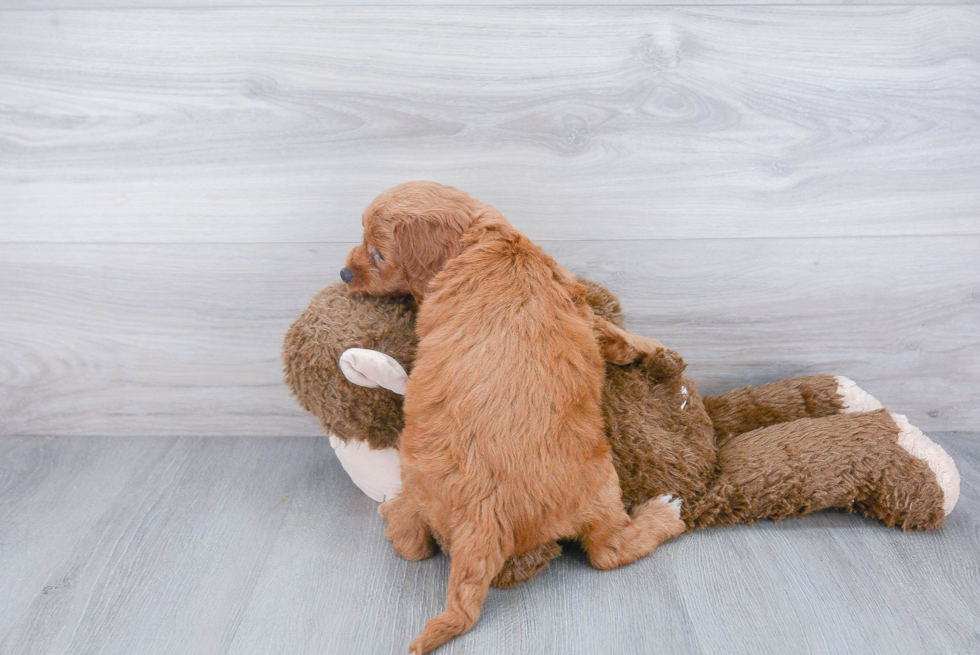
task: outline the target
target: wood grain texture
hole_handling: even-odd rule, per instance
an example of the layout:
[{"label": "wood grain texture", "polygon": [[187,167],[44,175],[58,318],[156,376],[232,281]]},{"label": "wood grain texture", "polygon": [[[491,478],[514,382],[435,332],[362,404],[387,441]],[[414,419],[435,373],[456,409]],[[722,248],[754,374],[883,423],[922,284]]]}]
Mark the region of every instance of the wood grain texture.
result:
[{"label": "wood grain texture", "polygon": [[[349,244],[127,244],[108,245],[0,244],[0,435],[317,435],[320,428],[291,399],[282,380],[279,352],[283,335],[317,290],[335,282]],[[622,299],[630,329],[659,338],[684,356],[703,394],[815,372],[847,375],[924,430],[970,429],[980,424],[980,257],[980,237],[880,238],[856,239],[669,240],[634,242],[547,242],[542,245],[571,270],[606,284]]]},{"label": "wood grain texture", "polygon": [[[216,441],[187,438],[179,440],[146,440],[121,440],[71,439],[68,449],[88,449],[87,459],[64,462],[70,474],[77,468],[90,475],[96,470],[100,484],[115,486],[117,495],[94,499],[88,487],[74,487],[71,501],[52,506],[35,497],[25,502],[17,493],[0,501],[22,523],[44,524],[71,509],[90,520],[65,541],[62,556],[45,561],[51,566],[45,571],[32,562],[24,568],[48,574],[43,591],[35,584],[29,603],[10,607],[0,636],[0,652],[21,654],[101,652],[220,653],[228,637],[224,628],[239,614],[254,584],[253,568],[265,558],[284,516],[296,476],[304,472],[296,448],[308,453],[300,441],[269,443],[238,439]],[[13,553],[38,556],[38,536],[16,524],[9,534]],[[139,446],[144,450],[133,466],[119,465],[116,448],[131,452]],[[15,451],[27,450],[29,441],[12,440]],[[58,449],[46,440],[44,450],[58,456]]]},{"label": "wood grain texture", "polygon": [[923,429],[973,429],[980,420],[980,313],[980,241],[974,238],[906,238],[671,241],[604,244],[554,243],[549,251],[573,271],[607,285],[621,298],[630,330],[656,337],[682,354],[703,395],[749,384],[756,385],[800,375],[829,374],[850,376],[894,411],[907,414]]},{"label": "wood grain texture", "polygon": [[[405,562],[390,548],[374,504],[353,486],[322,439],[162,439],[0,438],[1,579],[5,580],[0,617],[0,652],[219,655],[400,653],[443,603],[449,562],[442,554],[421,563]],[[491,590],[477,627],[438,652],[453,655],[484,653],[632,654],[639,652],[730,653],[927,653],[972,652],[980,648],[980,555],[975,547],[980,528],[980,433],[944,433],[935,437],[956,459],[963,477],[962,497],[943,529],[929,533],[903,533],[857,516],[826,512],[797,520],[704,531],[674,539],[635,564],[605,573],[591,568],[574,546],[531,583],[509,590]]]},{"label": "wood grain texture", "polygon": [[344,242],[358,238],[358,213],[379,190],[409,179],[431,178],[458,186],[497,206],[537,240],[794,236],[979,234],[980,224],[980,8],[973,6],[732,8],[580,7],[312,7],[5,12],[0,23],[0,242]]}]

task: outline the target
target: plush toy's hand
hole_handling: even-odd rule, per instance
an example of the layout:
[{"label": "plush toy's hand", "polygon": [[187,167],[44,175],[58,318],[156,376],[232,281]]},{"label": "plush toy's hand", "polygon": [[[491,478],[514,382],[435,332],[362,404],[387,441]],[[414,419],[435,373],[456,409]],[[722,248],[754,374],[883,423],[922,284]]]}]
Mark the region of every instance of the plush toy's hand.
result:
[{"label": "plush toy's hand", "polygon": [[382,502],[392,499],[401,493],[400,459],[396,448],[388,448],[377,450],[371,449],[367,443],[352,440],[345,443],[335,436],[330,436],[330,443],[342,465],[353,481],[364,493],[377,502]]},{"label": "plush toy's hand", "polygon": [[349,381],[360,386],[374,388],[379,386],[399,394],[405,394],[405,386],[408,376],[401,365],[393,358],[379,351],[357,348],[350,348],[341,355],[339,362],[341,370]]}]

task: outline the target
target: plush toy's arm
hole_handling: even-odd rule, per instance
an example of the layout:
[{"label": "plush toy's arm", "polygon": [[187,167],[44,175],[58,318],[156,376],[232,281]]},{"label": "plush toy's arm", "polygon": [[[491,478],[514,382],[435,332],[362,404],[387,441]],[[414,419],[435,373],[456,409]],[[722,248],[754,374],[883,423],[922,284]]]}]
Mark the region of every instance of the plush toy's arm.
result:
[{"label": "plush toy's arm", "polygon": [[[367,495],[376,501],[382,502],[398,495],[401,491],[400,461],[397,448],[371,449],[367,443],[352,440],[345,443],[336,437],[331,437],[330,442],[342,464],[354,483]],[[408,376],[398,362],[384,353],[367,349],[351,348],[342,353],[339,361],[341,369],[348,380],[357,385],[372,388],[380,386],[403,395]]]},{"label": "plush toy's arm", "polygon": [[630,333],[596,314],[594,322],[593,331],[603,357],[609,363],[620,365],[629,364],[647,355],[656,354],[665,350],[664,345],[655,339]]}]

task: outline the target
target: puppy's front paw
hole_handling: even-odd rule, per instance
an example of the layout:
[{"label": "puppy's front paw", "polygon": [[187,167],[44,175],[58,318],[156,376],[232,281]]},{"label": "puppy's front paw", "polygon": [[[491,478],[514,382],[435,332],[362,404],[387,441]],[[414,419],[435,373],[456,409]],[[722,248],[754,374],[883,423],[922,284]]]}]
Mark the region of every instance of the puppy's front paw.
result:
[{"label": "puppy's front paw", "polygon": [[642,361],[642,366],[650,377],[655,380],[667,380],[681,375],[686,368],[686,364],[679,354],[673,350],[664,348],[660,351],[650,355],[645,356]]}]

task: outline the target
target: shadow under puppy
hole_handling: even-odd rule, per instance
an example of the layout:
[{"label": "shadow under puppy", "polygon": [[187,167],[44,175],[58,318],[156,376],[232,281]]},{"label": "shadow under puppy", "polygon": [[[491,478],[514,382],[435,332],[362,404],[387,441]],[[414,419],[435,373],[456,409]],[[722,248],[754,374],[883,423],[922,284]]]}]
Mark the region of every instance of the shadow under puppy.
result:
[{"label": "shadow under puppy", "polygon": [[660,342],[631,334],[595,315],[586,300],[586,288],[492,208],[455,189],[430,182],[410,182],[384,192],[364,210],[364,243],[350,251],[342,277],[352,291],[379,296],[411,293],[419,304],[416,331],[419,339],[413,371],[405,387],[404,426],[398,444],[402,475],[402,494],[380,506],[395,550],[409,560],[420,560],[435,553],[434,534],[452,557],[446,611],[429,621],[410,647],[412,653],[426,653],[470,629],[478,617],[490,584],[509,558],[566,538],[580,539],[592,565],[607,570],[633,561],[684,530],[679,504],[662,495],[635,506],[632,517],[625,511],[600,406],[606,360],[624,364],[664,350]]}]

